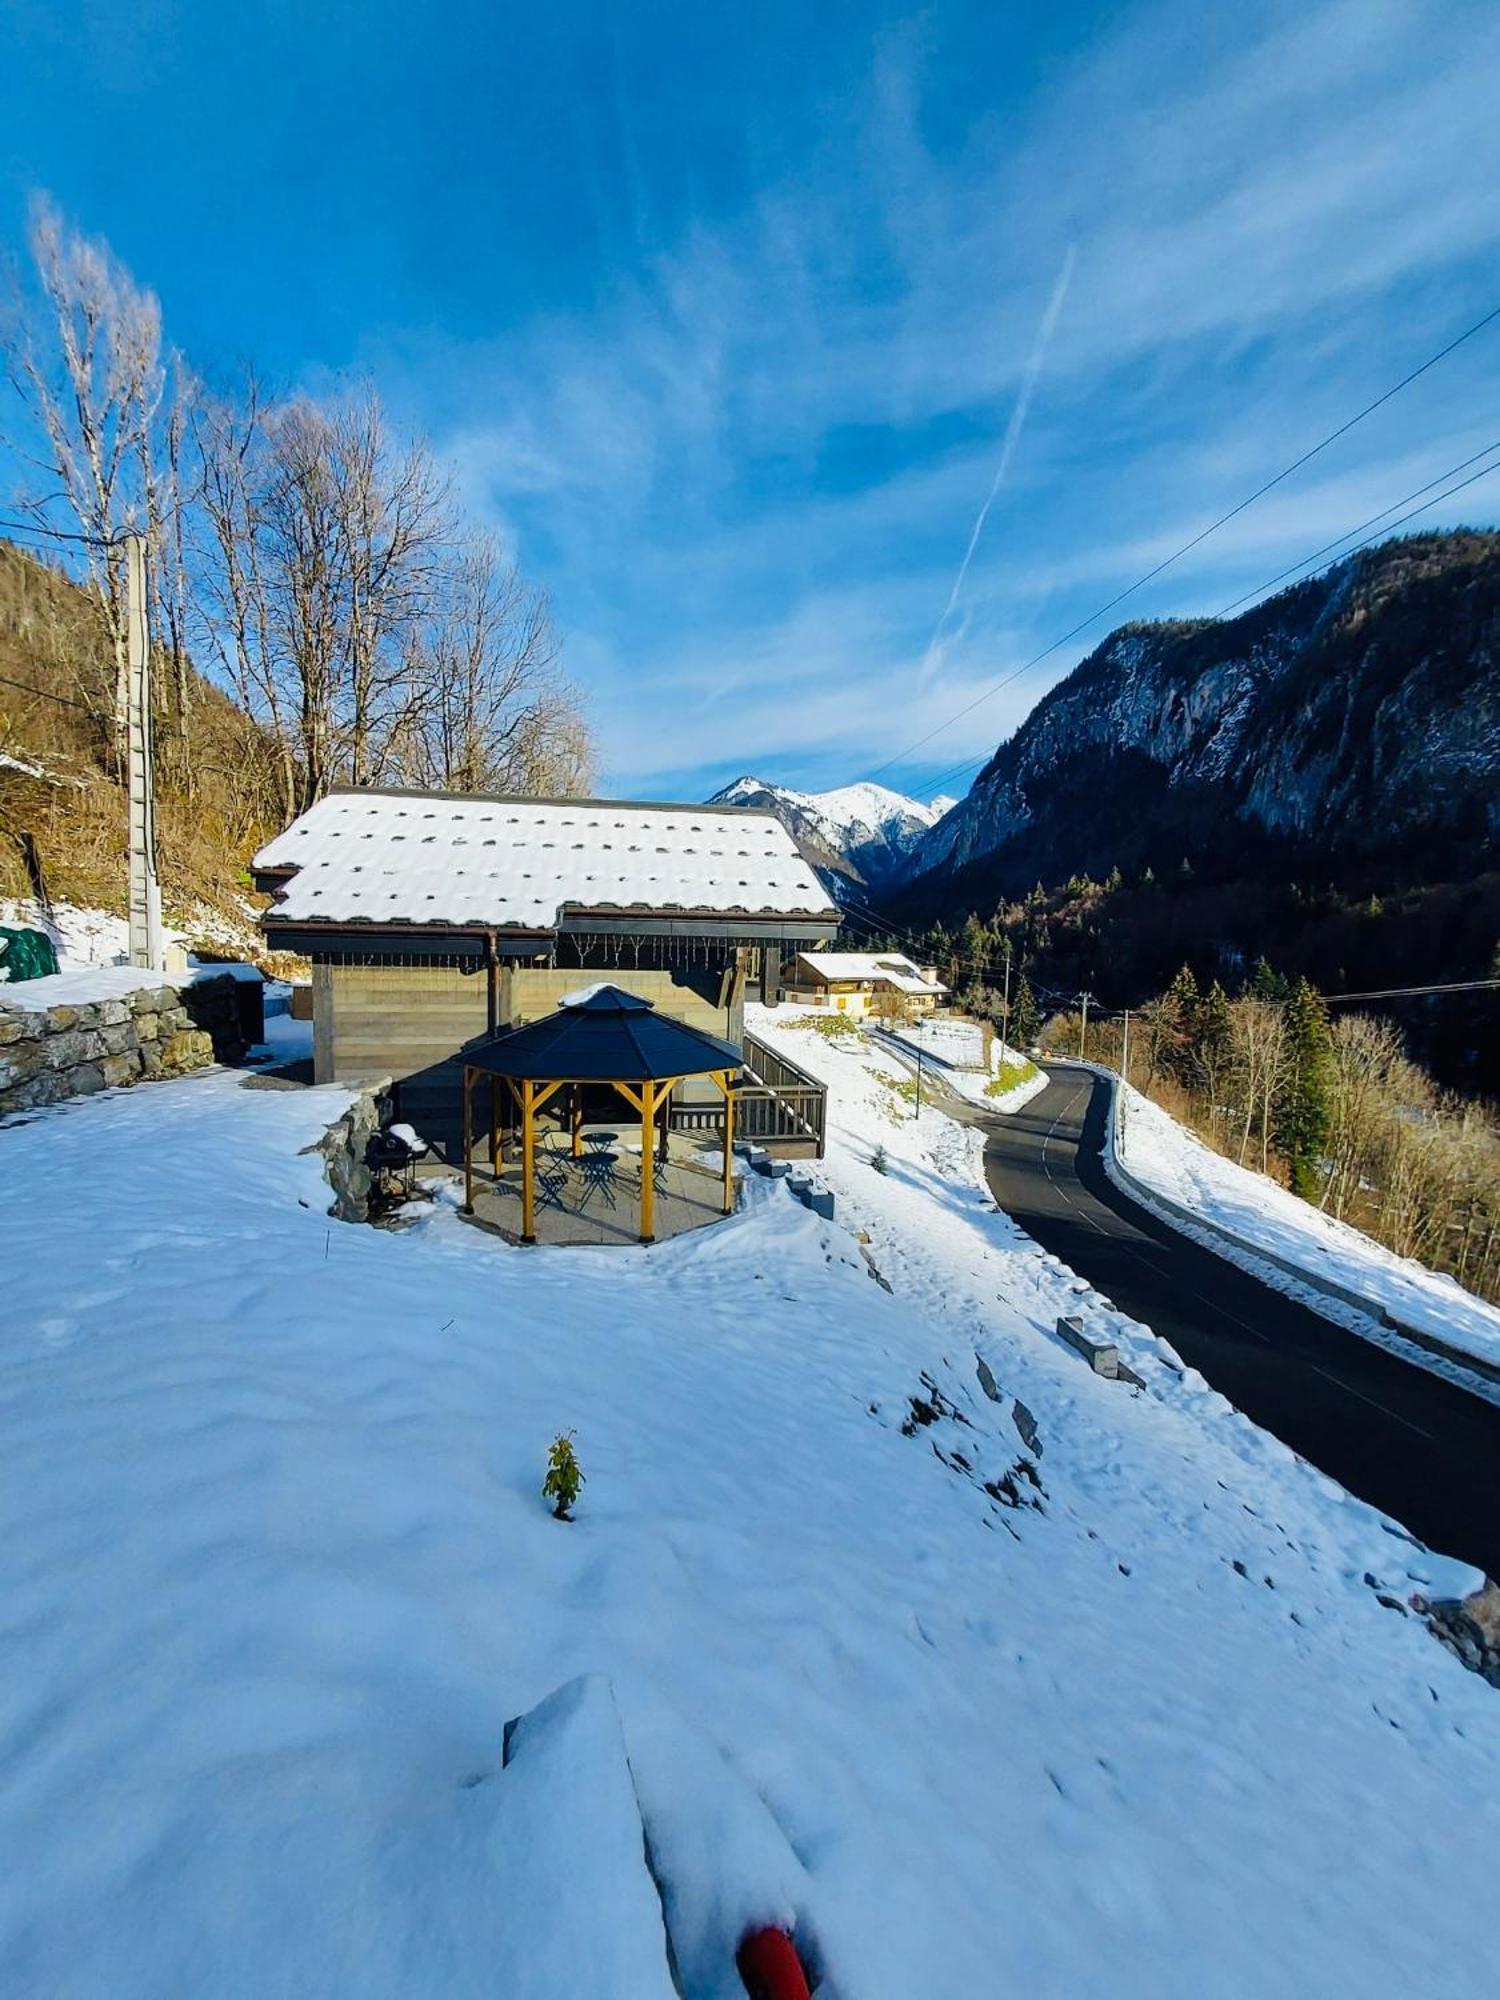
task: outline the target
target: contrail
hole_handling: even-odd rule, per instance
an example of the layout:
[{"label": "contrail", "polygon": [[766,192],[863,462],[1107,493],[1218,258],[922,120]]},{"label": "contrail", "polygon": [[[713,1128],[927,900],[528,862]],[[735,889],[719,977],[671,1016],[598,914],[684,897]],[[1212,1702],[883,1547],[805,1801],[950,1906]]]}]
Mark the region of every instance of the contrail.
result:
[{"label": "contrail", "polygon": [[1070,284],[1075,258],[1075,247],[1069,246],[1037,330],[1017,397],[1011,413],[991,487],[976,516],[966,549],[947,601],[933,631],[920,670],[924,677],[932,662],[942,634],[956,606],[989,513],[1003,483],[1012,456],[1028,414],[1030,402]]}]

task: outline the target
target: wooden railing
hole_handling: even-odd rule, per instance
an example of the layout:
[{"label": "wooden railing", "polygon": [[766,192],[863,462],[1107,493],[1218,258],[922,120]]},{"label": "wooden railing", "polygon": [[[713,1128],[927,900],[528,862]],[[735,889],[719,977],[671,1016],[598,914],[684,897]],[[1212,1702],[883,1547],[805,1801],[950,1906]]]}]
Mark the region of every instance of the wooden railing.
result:
[{"label": "wooden railing", "polygon": [[[825,1085],[748,1034],[743,1041],[744,1069],[735,1090],[736,1136],[767,1146],[793,1148],[823,1158],[826,1144],[827,1094]],[[721,1104],[673,1104],[671,1115],[672,1128],[683,1131],[722,1131],[723,1115]]]}]

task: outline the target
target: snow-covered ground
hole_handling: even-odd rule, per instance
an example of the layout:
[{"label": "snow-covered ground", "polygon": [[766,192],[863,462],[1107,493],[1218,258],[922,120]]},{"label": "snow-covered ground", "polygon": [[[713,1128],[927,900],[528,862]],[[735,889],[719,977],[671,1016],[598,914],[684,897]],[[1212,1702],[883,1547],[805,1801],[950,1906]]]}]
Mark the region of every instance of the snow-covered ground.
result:
[{"label": "snow-covered ground", "polygon": [[[129,949],[128,920],[105,910],[62,903],[53,906],[50,915],[34,902],[0,901],[0,924],[43,930],[51,939],[61,968],[67,970],[82,965],[110,966],[128,961]],[[177,933],[167,926],[167,936],[176,939]]]},{"label": "snow-covered ground", "polygon": [[[1132,1178],[1274,1256],[1288,1260],[1307,1272],[1350,1288],[1379,1312],[1492,1364],[1500,1365],[1500,1311],[1461,1288],[1452,1278],[1392,1252],[1358,1230],[1326,1214],[1259,1173],[1239,1166],[1206,1146],[1160,1108],[1132,1088],[1126,1091],[1122,1159]],[[1368,1314],[1309,1292],[1318,1308],[1361,1331],[1372,1331]],[[1262,1267],[1271,1283],[1295,1285],[1271,1268]]]},{"label": "snow-covered ground", "polygon": [[[1020,1109],[1048,1086],[1046,1076],[1026,1055],[993,1038],[990,1049],[990,1070],[984,1069],[982,1036],[976,1052],[977,1023],[935,1019],[887,1030],[891,1043],[899,1050],[909,1049],[935,1059],[943,1082],[958,1095],[993,1113],[1011,1113]],[[1018,1080],[1005,1092],[992,1091],[1004,1065],[1018,1073]]]},{"label": "snow-covered ground", "polygon": [[[0,1195],[10,1245],[0,1343],[0,1583],[8,1667],[0,1687],[0,1959],[14,1996],[586,1996],[653,1991],[603,1967],[638,1962],[652,1911],[627,1891],[608,1702],[568,1697],[557,1752],[500,1769],[501,1725],[583,1672],[608,1675],[691,1996],[730,1995],[739,1927],[767,1916],[793,1922],[831,1997],[1307,1995],[1496,1991],[1500,1944],[1487,1917],[1500,1834],[1500,1701],[1405,1614],[1376,1600],[1464,1582],[1249,1424],[1141,1328],[1125,1334],[1146,1392],[1093,1377],[1048,1331],[1073,1283],[988,1201],[972,1133],[930,1109],[912,1119],[893,1057],[784,1029],[768,1014],[754,1028],[831,1081],[831,1225],[756,1178],[736,1219],[650,1250],[519,1251],[465,1226],[446,1204],[406,1232],[336,1224],[311,1143],[348,1100],[343,1090],[256,1090],[225,1071],[64,1105],[0,1134]],[[573,1524],[553,1521],[538,1496],[548,1442],[570,1427],[588,1480]]]},{"label": "snow-covered ground", "polygon": [[[60,968],[57,974],[34,980],[8,981],[0,968],[0,1006],[40,1012],[57,1005],[83,1005],[127,995],[147,986],[182,985],[213,976],[260,977],[248,964],[201,962],[190,956],[181,968],[144,971],[129,964],[129,929],[127,920],[100,909],[58,904],[48,916],[35,903],[0,902],[0,923],[43,930],[52,940]],[[167,942],[181,946],[184,934],[170,926],[163,926]],[[221,922],[226,943],[234,927]],[[254,933],[245,933],[253,949]]]},{"label": "snow-covered ground", "polygon": [[[86,966],[115,966],[129,962],[129,928],[127,918],[94,907],[57,903],[47,912],[34,901],[0,900],[0,924],[38,929],[50,936],[63,972]],[[253,911],[246,905],[244,922],[238,924],[221,912],[200,907],[189,921],[163,924],[167,941],[182,944],[187,936],[229,950],[252,953],[264,944],[255,926]]]}]

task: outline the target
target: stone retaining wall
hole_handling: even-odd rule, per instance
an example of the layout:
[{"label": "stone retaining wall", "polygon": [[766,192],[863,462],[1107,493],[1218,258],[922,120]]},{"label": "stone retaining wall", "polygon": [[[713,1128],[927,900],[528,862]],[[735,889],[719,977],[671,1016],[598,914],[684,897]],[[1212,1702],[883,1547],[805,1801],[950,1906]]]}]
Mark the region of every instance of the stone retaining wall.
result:
[{"label": "stone retaining wall", "polygon": [[325,1174],[335,1197],[328,1213],[344,1221],[365,1222],[370,1219],[370,1196],[374,1178],[367,1159],[369,1142],[382,1127],[390,1105],[390,1082],[384,1079],[359,1091],[344,1114],[339,1117],[309,1151],[317,1151],[323,1156]]},{"label": "stone retaining wall", "polygon": [[0,996],[0,1116],[53,1104],[69,1098],[153,1078],[179,1076],[218,1061],[238,1061],[245,1052],[235,978],[217,976],[182,986],[148,986],[130,993],[86,1003],[55,1005],[41,1012],[6,1006]]}]

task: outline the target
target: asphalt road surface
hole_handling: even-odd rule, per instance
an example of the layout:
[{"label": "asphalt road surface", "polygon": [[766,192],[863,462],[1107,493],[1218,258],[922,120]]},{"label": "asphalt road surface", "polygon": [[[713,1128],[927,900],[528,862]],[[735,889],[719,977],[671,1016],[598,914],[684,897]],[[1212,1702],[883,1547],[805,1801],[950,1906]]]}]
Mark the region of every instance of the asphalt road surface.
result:
[{"label": "asphalt road surface", "polygon": [[1361,1338],[1274,1290],[1150,1216],[1109,1182],[1101,1161],[1108,1088],[1086,1072],[1049,1069],[1049,1086],[1017,1114],[978,1118],[986,1133],[985,1172],[996,1200],[1029,1234],[1133,1317],[1150,1325],[1242,1411],[1350,1490],[1405,1525],[1429,1546],[1500,1575],[1500,1409]]}]

